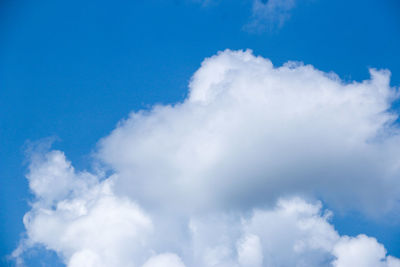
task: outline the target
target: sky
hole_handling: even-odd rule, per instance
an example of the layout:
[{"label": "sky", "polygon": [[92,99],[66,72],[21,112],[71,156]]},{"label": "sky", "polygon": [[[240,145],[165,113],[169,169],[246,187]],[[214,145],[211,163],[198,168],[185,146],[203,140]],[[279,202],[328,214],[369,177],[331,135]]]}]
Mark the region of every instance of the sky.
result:
[{"label": "sky", "polygon": [[334,1],[322,0],[204,0],[92,1],[4,0],[0,5],[0,266],[141,266],[145,267],[240,266],[400,266],[400,248],[400,139],[398,121],[398,89],[400,85],[400,4],[395,0]]}]

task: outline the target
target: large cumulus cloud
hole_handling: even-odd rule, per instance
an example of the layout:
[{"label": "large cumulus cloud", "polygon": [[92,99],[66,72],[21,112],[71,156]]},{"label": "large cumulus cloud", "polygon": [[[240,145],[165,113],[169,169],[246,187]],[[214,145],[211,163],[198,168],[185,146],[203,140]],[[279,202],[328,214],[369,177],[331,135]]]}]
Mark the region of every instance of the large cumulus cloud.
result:
[{"label": "large cumulus cloud", "polygon": [[205,60],[190,82],[189,96],[182,103],[155,107],[148,111],[135,112],[119,123],[114,131],[99,142],[95,160],[109,175],[76,171],[60,150],[33,156],[27,177],[35,198],[31,211],[23,217],[28,234],[14,254],[21,260],[25,251],[37,243],[57,252],[68,266],[143,266],[147,267],[218,266],[376,266],[399,266],[399,260],[386,255],[385,248],[373,238],[362,235],[355,237],[340,236],[329,221],[332,212],[323,210],[318,198],[337,210],[357,210],[368,216],[383,216],[399,212],[400,175],[399,130],[394,123],[398,116],[389,110],[397,95],[396,89],[390,87],[389,72],[370,69],[371,79],[361,82],[344,82],[332,73],[324,73],[308,65],[292,62],[276,68],[268,59],[254,56],[251,51],[227,51]]},{"label": "large cumulus cloud", "polygon": [[[226,51],[204,61],[191,80],[189,97],[183,103],[172,106],[158,106],[147,112],[133,113],[108,136],[100,142],[99,157],[119,174],[119,190],[130,195],[147,205],[157,206],[161,199],[180,208],[240,207],[246,208],[264,204],[284,194],[315,194],[334,205],[360,209],[371,213],[392,210],[398,200],[400,185],[398,179],[400,158],[398,129],[391,124],[398,116],[388,111],[397,93],[389,85],[389,72],[370,69],[372,80],[348,83],[341,81],[335,74],[318,71],[311,66],[290,62],[276,69],[268,59],[253,56],[250,51],[238,52]],[[189,203],[188,207],[181,203]]]}]

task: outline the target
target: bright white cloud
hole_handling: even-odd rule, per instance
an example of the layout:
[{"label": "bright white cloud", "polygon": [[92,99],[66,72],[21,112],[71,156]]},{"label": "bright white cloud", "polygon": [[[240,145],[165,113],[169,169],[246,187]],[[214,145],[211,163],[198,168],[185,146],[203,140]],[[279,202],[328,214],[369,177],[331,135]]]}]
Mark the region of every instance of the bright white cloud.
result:
[{"label": "bright white cloud", "polygon": [[275,68],[269,60],[253,56],[250,51],[240,52],[226,51],[205,60],[193,77],[190,86],[190,95],[184,102],[171,106],[156,106],[153,110],[133,113],[125,120],[107,137],[100,142],[99,158],[113,169],[118,175],[116,190],[138,200],[143,205],[158,209],[196,210],[228,207],[245,209],[273,202],[283,194],[296,194],[317,195],[337,208],[359,209],[371,213],[380,213],[397,209],[400,192],[399,170],[400,152],[397,148],[400,143],[397,127],[390,125],[398,116],[388,111],[396,93],[389,85],[389,72],[371,69],[371,80],[348,83],[341,81],[335,74],[318,71],[311,66],[293,62]]},{"label": "bright white cloud", "polygon": [[[24,221],[27,231],[27,238],[15,253],[15,257],[21,257],[24,251],[37,244],[44,245],[47,249],[56,251],[69,267],[110,266],[174,267],[196,266],[245,267],[268,266],[334,266],[342,267],[351,266],[369,266],[396,267],[400,263],[399,259],[386,255],[386,250],[374,239],[361,235],[355,238],[345,236],[340,237],[329,222],[330,212],[322,211],[320,203],[309,203],[300,198],[280,199],[274,208],[253,210],[249,213],[236,213],[222,212],[199,215],[183,216],[172,218],[173,224],[180,225],[183,229],[170,227],[169,214],[145,214],[138,206],[128,199],[115,196],[112,190],[113,176],[101,182],[93,185],[80,196],[69,196],[48,206],[39,200],[25,217]],[[54,151],[47,154],[44,167],[54,161],[57,173],[68,172],[71,167],[60,151]],[[158,235],[161,231],[154,227],[160,227],[162,231],[167,228],[175,238],[180,239],[179,235],[183,231],[188,233],[177,248],[169,247],[179,254],[163,253],[157,254],[164,243],[170,244],[173,240],[169,235]],[[154,224],[151,219],[157,217],[164,219]],[[76,180],[80,179],[78,174],[74,173]]]},{"label": "bright white cloud", "polygon": [[191,80],[189,96],[184,102],[169,106],[156,106],[152,110],[133,113],[108,136],[100,141],[97,156],[97,161],[114,172],[110,177],[75,170],[60,150],[41,154],[33,154],[27,178],[35,198],[31,211],[23,218],[28,235],[13,255],[22,259],[25,250],[38,244],[56,252],[69,267],[90,266],[194,267],[229,266],[339,266],[398,266],[399,259],[388,256],[383,246],[374,239],[361,235],[357,237],[340,236],[329,221],[331,213],[323,210],[321,204],[313,199],[320,198],[336,209],[361,211],[369,215],[395,214],[399,209],[400,183],[398,179],[400,158],[398,129],[392,123],[398,116],[388,111],[397,93],[389,84],[389,71],[371,70],[371,79],[363,82],[344,83],[334,74],[321,72],[310,66],[290,62],[281,67],[274,67],[269,60],[255,56],[249,51],[226,51],[205,60]]},{"label": "bright white cloud", "polygon": [[112,191],[113,183],[112,177],[102,182],[95,180],[95,176],[84,173],[76,173],[61,151],[53,151],[45,155],[42,162],[34,162],[30,168],[30,172],[27,176],[32,190],[37,198],[32,207],[31,211],[24,216],[24,222],[28,237],[15,252],[16,257],[26,249],[35,244],[42,244],[48,249],[53,250],[59,254],[70,267],[133,266],[134,259],[143,257],[143,248],[146,244],[149,235],[152,231],[152,223],[148,216],[134,203],[128,199],[115,196]]},{"label": "bright white cloud", "polygon": [[396,258],[390,256],[386,256],[386,251],[384,247],[376,241],[376,239],[362,235],[360,235],[354,238],[344,237],[335,245],[333,254],[336,256],[336,260],[332,263],[334,267],[349,267],[353,266],[374,267],[396,267],[400,266],[400,260]]},{"label": "bright white cloud", "polygon": [[333,227],[328,221],[330,213],[321,214],[321,208],[320,204],[310,204],[299,198],[288,200],[280,200],[274,210],[256,210],[251,219],[245,223],[245,233],[260,237],[264,258],[264,266],[324,266],[331,256],[331,249],[337,241],[339,237]]}]

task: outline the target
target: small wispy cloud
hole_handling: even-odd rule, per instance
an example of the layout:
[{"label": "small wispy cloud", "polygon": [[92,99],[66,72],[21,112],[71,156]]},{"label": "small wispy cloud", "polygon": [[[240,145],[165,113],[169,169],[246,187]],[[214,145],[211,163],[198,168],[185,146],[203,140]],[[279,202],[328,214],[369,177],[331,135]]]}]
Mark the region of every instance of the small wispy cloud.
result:
[{"label": "small wispy cloud", "polygon": [[297,0],[254,0],[253,2],[251,18],[249,23],[244,26],[245,30],[252,32],[261,32],[267,30],[271,30],[276,28],[280,28],[290,17],[291,11],[297,4]]},{"label": "small wispy cloud", "polygon": [[[250,33],[262,33],[262,32],[275,30],[281,28],[284,24],[291,16],[292,11],[298,4],[300,0],[252,0],[247,3],[251,5],[248,23],[243,26],[244,30]],[[199,4],[203,7],[207,7],[217,5],[222,1],[214,0],[190,0],[191,2]]]}]

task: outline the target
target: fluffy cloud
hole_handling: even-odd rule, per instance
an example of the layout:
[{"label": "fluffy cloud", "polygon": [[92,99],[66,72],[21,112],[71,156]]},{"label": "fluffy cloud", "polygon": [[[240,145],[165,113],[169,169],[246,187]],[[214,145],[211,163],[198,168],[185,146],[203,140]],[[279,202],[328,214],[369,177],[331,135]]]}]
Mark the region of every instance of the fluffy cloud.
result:
[{"label": "fluffy cloud", "polygon": [[27,178],[35,198],[30,212],[25,215],[26,237],[13,256],[22,259],[25,251],[38,244],[56,252],[69,267],[86,266],[140,266],[144,267],[249,266],[398,266],[399,260],[386,254],[385,248],[374,239],[362,235],[355,237],[340,236],[329,221],[331,213],[323,210],[318,198],[337,210],[357,210],[373,216],[399,212],[400,184],[398,180],[400,153],[396,148],[400,143],[397,126],[393,123],[398,116],[388,111],[398,92],[389,86],[389,72],[370,69],[372,79],[361,82],[344,83],[334,73],[325,73],[299,63],[291,62],[275,68],[269,60],[255,56],[249,51],[227,51],[205,60],[190,82],[189,96],[184,102],[133,113],[119,124],[113,132],[99,142],[96,163],[113,174],[109,176],[93,173],[76,171],[60,150],[41,154],[33,154]]},{"label": "fluffy cloud", "polygon": [[390,256],[386,256],[386,251],[383,246],[376,241],[376,239],[368,237],[364,235],[360,235],[355,238],[344,237],[335,245],[333,253],[336,258],[332,265],[335,267],[348,267],[352,266],[375,267],[400,267],[400,260],[396,258]]},{"label": "fluffy cloud", "polygon": [[[223,212],[183,216],[172,218],[172,223],[180,227],[171,227],[170,214],[146,214],[134,203],[128,199],[115,196],[113,189],[113,176],[103,181],[92,184],[82,195],[67,194],[65,198],[56,201],[49,205],[38,198],[30,212],[25,216],[24,221],[27,231],[27,237],[13,256],[22,257],[24,251],[35,245],[39,244],[58,253],[68,267],[93,266],[132,266],[155,267],[216,266],[224,267],[289,266],[371,266],[394,267],[399,266],[400,260],[386,255],[385,248],[374,239],[363,235],[353,238],[339,235],[329,221],[332,214],[328,211],[323,211],[320,203],[310,203],[300,198],[280,199],[274,208],[253,210],[249,213]],[[80,180],[79,174],[74,171],[62,153],[58,151],[51,151],[45,158],[44,166],[54,163],[53,168],[46,168],[58,174],[72,173],[76,181]],[[161,252],[163,244],[177,253]],[[179,239],[180,246],[172,248],[173,238]],[[35,177],[35,169],[31,169],[31,177]],[[182,231],[188,233],[184,238],[180,237]],[[155,217],[160,220],[153,224]],[[167,227],[170,234],[164,232]],[[38,168],[44,175],[43,168]]]},{"label": "fluffy cloud", "polygon": [[162,209],[172,207],[176,210],[205,210],[220,208],[241,208],[246,209],[273,202],[283,194],[303,194],[317,196],[337,208],[352,208],[371,213],[379,213],[397,209],[400,190],[399,173],[400,152],[396,148],[400,143],[397,127],[392,124],[398,116],[388,111],[396,95],[395,90],[389,86],[389,72],[370,69],[372,79],[363,82],[344,83],[334,74],[321,72],[308,65],[292,62],[275,68],[269,60],[253,56],[250,51],[240,52],[226,51],[204,61],[201,67],[192,78],[189,97],[182,103],[171,106],[156,106],[152,110],[132,113],[129,118],[121,122],[111,135],[101,140],[98,156],[118,174],[117,191],[137,199],[143,205]]},{"label": "fluffy cloud", "polygon": [[42,244],[48,249],[53,250],[58,253],[70,267],[107,266],[133,266],[133,258],[140,258],[140,249],[145,246],[148,239],[147,235],[152,232],[152,224],[150,219],[138,206],[128,199],[115,196],[112,191],[113,181],[112,176],[100,183],[95,176],[84,173],[77,173],[66,159],[63,153],[59,151],[53,151],[45,155],[42,162],[31,163],[30,172],[27,176],[29,180],[30,187],[37,199],[33,204],[31,211],[24,216],[24,223],[26,227],[28,238],[15,253],[17,257],[21,251],[35,244]]}]

